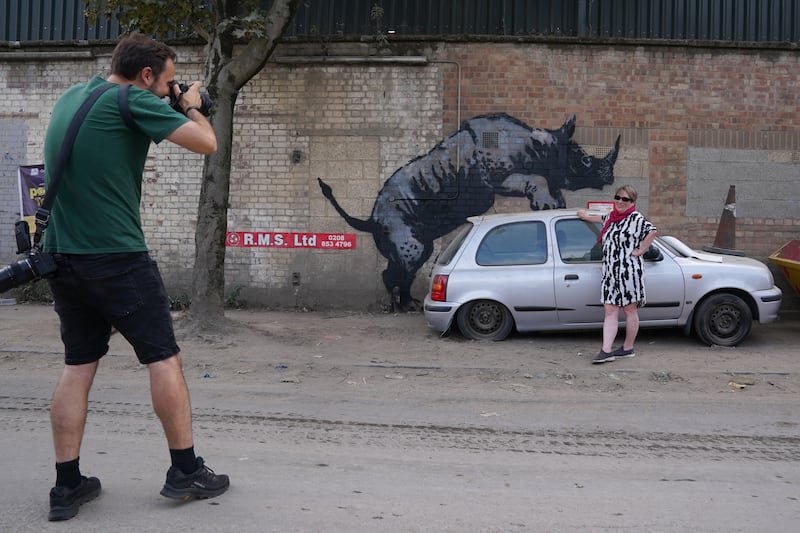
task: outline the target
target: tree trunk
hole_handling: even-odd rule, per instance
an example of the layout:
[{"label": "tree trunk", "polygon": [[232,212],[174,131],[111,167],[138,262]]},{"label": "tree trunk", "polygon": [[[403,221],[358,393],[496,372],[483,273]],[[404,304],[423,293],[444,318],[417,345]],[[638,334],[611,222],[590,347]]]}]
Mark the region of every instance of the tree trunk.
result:
[{"label": "tree trunk", "polygon": [[221,324],[224,317],[225,259],[225,247],[227,228],[227,215],[229,199],[232,139],[233,108],[235,101],[235,92],[217,87],[214,113],[212,123],[217,136],[218,148],[216,152],[206,157],[199,200],[197,224],[195,236],[195,260],[193,276],[193,288],[190,314],[195,326],[202,330],[209,329]]},{"label": "tree trunk", "polygon": [[[197,226],[195,237],[195,258],[190,316],[193,328],[201,331],[214,329],[224,323],[225,255],[233,131],[233,113],[238,90],[263,68],[294,15],[301,0],[274,0],[265,21],[265,35],[248,43],[239,54],[234,55],[235,41],[231,24],[223,33],[217,33],[210,43],[207,65],[206,88],[215,103],[211,119],[217,138],[217,151],[205,158],[198,210]],[[217,8],[222,17],[238,14],[238,2],[218,2]]]}]

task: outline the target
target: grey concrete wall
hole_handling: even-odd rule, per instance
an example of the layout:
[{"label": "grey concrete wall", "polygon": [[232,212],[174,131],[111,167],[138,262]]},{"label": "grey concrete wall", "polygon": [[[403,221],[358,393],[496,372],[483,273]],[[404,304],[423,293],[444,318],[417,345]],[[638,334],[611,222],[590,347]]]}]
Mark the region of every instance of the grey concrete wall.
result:
[{"label": "grey concrete wall", "polygon": [[20,219],[18,172],[19,166],[33,163],[25,159],[26,147],[28,139],[26,121],[21,117],[0,118],[0,267],[4,266],[17,259],[13,224]]},{"label": "grey concrete wall", "polygon": [[792,152],[765,150],[752,150],[689,148],[687,167],[687,216],[708,217],[720,213],[730,186],[735,186],[736,216],[746,218],[800,219],[800,205],[797,192],[800,184],[800,161],[792,161]]}]

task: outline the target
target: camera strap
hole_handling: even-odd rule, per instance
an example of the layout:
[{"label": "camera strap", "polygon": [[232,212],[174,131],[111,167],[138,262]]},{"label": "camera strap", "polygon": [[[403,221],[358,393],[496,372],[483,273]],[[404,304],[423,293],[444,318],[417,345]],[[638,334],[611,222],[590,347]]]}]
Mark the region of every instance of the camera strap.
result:
[{"label": "camera strap", "polygon": [[128,128],[134,131],[140,131],[139,127],[135,124],[128,102],[128,95],[130,87],[130,84],[121,84],[118,93],[118,105],[120,113]]},{"label": "camera strap", "polygon": [[38,249],[45,230],[49,222],[51,208],[56,196],[64,168],[69,160],[76,137],[83,122],[90,109],[101,95],[117,84],[109,83],[95,89],[87,98],[77,110],[69,125],[59,152],[56,167],[50,175],[49,185],[42,203],[35,215],[36,230],[34,236],[34,247]]}]

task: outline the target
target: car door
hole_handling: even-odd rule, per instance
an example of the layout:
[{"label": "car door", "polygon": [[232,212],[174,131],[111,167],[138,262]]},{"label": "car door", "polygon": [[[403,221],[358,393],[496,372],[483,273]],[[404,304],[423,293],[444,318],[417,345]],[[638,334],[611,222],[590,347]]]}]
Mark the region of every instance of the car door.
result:
[{"label": "car door", "polygon": [[577,218],[563,218],[554,220],[555,246],[553,255],[554,261],[554,284],[558,318],[561,324],[579,324],[602,323],[604,314],[601,302],[602,251],[598,238],[600,231],[600,225]]},{"label": "car door", "polygon": [[472,279],[473,290],[468,299],[472,300],[482,298],[501,301],[513,315],[518,331],[528,331],[550,327],[557,323],[552,273],[552,260],[548,258],[547,233],[545,223],[536,219],[497,225],[486,233],[476,251],[475,262],[480,272],[480,279]]},{"label": "car door", "polygon": [[[557,254],[554,279],[559,320],[563,324],[574,324],[603,323],[603,306],[601,302],[602,256],[601,244],[597,241],[601,225],[574,218],[556,220],[555,226]],[[670,254],[665,253],[657,242],[653,247],[654,254],[646,254],[644,263],[646,303],[639,311],[640,323],[676,320],[682,314],[684,302],[684,274]]]},{"label": "car door", "polygon": [[671,254],[665,252],[657,240],[651,247],[651,251],[645,255],[644,268],[645,294],[646,298],[645,305],[639,309],[640,323],[655,322],[677,320],[682,313],[685,303],[685,280],[683,272]]}]

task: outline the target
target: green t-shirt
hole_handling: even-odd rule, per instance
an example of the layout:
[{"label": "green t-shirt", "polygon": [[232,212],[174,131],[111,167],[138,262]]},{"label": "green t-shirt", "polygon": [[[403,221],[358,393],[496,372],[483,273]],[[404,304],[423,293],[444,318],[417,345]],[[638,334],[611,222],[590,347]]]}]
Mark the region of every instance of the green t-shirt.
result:
[{"label": "green t-shirt", "polygon": [[[141,224],[140,209],[142,176],[151,140],[158,143],[189,120],[149,91],[131,85],[128,96],[129,106],[138,130],[131,130],[121,117],[117,101],[118,87],[106,91],[91,108],[78,133],[70,159],[64,169],[44,241],[44,251],[53,253],[88,254],[147,251]],[[53,109],[44,144],[46,183],[49,184],[49,169],[55,169],[61,144],[73,115],[95,88],[108,82],[100,77],[94,77],[88,83],[75,85],[64,93]]]}]

